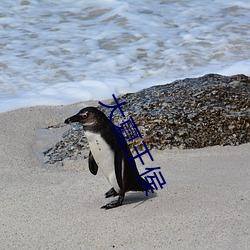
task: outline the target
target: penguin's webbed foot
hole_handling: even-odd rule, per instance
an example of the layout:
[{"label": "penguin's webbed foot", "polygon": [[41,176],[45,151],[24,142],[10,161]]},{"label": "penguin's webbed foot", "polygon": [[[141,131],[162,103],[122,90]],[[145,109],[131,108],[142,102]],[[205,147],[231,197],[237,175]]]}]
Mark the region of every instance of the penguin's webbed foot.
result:
[{"label": "penguin's webbed foot", "polygon": [[113,197],[117,196],[118,194],[113,187],[109,190],[109,191],[105,193],[105,196],[106,198]]},{"label": "penguin's webbed foot", "polygon": [[118,200],[113,201],[101,207],[101,208],[108,209],[114,208],[122,205],[124,198],[125,197],[119,196]]}]

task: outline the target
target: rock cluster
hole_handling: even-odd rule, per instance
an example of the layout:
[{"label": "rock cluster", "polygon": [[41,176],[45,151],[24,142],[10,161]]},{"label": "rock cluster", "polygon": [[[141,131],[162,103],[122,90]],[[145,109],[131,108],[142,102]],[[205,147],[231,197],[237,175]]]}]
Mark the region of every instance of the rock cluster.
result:
[{"label": "rock cluster", "polygon": [[[74,160],[78,159],[79,158],[86,158],[87,156],[86,151],[83,150],[85,149],[89,149],[88,145],[87,140],[83,133],[82,126],[78,124],[73,124],[71,128],[62,135],[62,140],[58,142],[51,148],[43,152],[43,154],[46,158],[45,163],[48,163],[53,164],[59,161],[61,161],[67,158]],[[55,127],[53,126],[54,127],[49,127],[51,128]]]},{"label": "rock cluster", "polygon": [[[121,107],[126,116],[125,120],[132,116],[143,138],[139,140],[133,140],[131,144],[136,146],[139,151],[143,147],[141,142],[143,139],[149,149],[155,148],[162,150],[166,148],[177,147],[185,149],[192,148],[199,148],[216,145],[238,145],[244,143],[250,142],[250,78],[244,75],[237,75],[228,77],[214,74],[210,74],[197,78],[190,78],[182,80],[178,80],[170,84],[154,86],[135,93],[126,94],[117,98],[118,102],[126,101],[126,104]],[[52,148],[43,153],[49,158],[49,162],[54,162],[58,159],[77,157],[81,156],[82,149],[88,147],[82,129],[78,125],[73,127],[63,135],[63,139]],[[114,113],[113,120],[113,124],[120,125],[124,119],[119,111]],[[111,110],[98,106],[108,117]]]}]

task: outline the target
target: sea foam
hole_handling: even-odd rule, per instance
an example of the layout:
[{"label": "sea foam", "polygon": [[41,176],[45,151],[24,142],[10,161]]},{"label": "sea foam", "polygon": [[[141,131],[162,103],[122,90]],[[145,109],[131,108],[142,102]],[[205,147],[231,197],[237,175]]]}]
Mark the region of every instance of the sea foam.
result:
[{"label": "sea foam", "polygon": [[155,85],[168,83],[176,79],[200,76],[209,73],[218,73],[226,75],[241,74],[250,75],[250,33],[249,24],[250,2],[226,0],[204,1],[193,0],[187,1],[146,1],[121,1],[109,0],[95,1],[77,0],[73,2],[68,0],[58,1],[43,0],[39,1],[12,1],[2,0],[0,8],[0,33],[1,37],[0,60],[1,79],[0,84],[0,112],[37,105],[59,105],[88,100],[99,100],[110,98],[112,94],[117,95],[138,90]]}]

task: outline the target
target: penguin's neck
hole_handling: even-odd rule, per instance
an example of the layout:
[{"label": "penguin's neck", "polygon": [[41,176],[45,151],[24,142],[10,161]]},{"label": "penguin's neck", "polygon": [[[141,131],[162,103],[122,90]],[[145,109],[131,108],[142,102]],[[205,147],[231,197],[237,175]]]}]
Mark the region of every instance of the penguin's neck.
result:
[{"label": "penguin's neck", "polygon": [[89,133],[101,134],[102,130],[103,130],[110,126],[110,124],[108,123],[103,124],[96,122],[92,124],[87,124],[85,125],[84,123],[83,128],[84,132],[86,133],[90,132]]},{"label": "penguin's neck", "polygon": [[96,140],[97,137],[100,137],[100,133],[89,130],[85,131],[83,132],[85,132],[85,136],[86,136],[89,143],[90,144],[95,140]]}]

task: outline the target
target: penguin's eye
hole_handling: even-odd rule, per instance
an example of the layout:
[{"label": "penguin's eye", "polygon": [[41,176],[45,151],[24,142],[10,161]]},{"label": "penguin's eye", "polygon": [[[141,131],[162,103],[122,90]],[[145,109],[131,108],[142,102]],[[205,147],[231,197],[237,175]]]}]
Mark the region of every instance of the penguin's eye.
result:
[{"label": "penguin's eye", "polygon": [[88,116],[88,112],[84,112],[86,113],[82,113],[78,114],[83,118],[86,119]]}]

